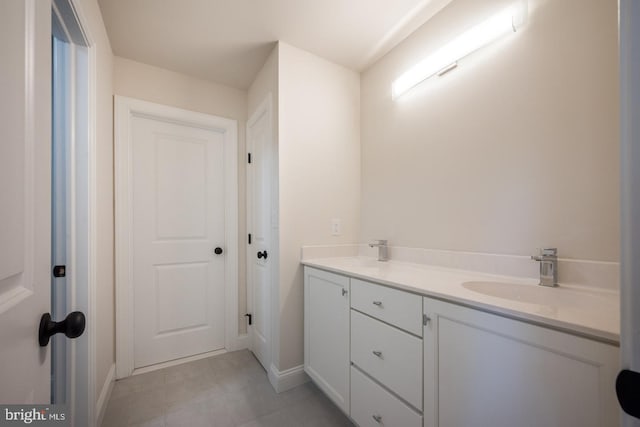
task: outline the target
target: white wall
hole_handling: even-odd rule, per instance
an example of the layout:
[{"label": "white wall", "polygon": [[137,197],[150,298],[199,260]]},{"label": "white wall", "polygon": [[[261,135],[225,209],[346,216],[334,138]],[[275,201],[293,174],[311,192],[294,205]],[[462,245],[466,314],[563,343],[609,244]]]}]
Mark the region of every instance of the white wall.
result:
[{"label": "white wall", "polygon": [[95,398],[98,400],[108,378],[109,371],[115,362],[114,275],[114,232],[113,199],[113,123],[112,82],[113,56],[98,4],[96,0],[75,0],[84,23],[88,24],[86,29],[96,53],[96,209],[97,232],[96,253],[96,276],[97,280],[96,299],[96,369]]},{"label": "white wall", "polygon": [[[116,56],[114,60],[114,94],[213,115],[234,119],[238,121],[238,198],[239,202],[238,219],[240,242],[242,243],[246,234],[245,207],[245,178],[246,174],[245,155],[245,131],[247,116],[247,92],[145,64]],[[246,333],[246,272],[246,253],[241,243],[238,252],[238,297],[239,333]]]},{"label": "white wall", "polygon": [[405,70],[456,35],[512,1],[508,0],[455,0],[362,75],[362,239],[389,238],[390,245],[526,255],[543,246],[557,246],[561,257],[609,261],[619,260],[619,222],[617,2],[597,0],[530,0],[529,22],[518,33],[511,35],[461,61],[458,68],[442,77],[430,80],[395,102],[391,98],[391,82]]},{"label": "white wall", "polygon": [[[303,364],[303,280],[300,252],[302,245],[338,244],[358,242],[360,209],[360,78],[359,74],[280,41],[278,71],[279,93],[279,156],[279,275],[280,328],[279,359],[274,359],[276,367],[281,371]],[[342,236],[331,236],[331,218],[340,218],[342,223]]]},{"label": "white wall", "polygon": [[248,90],[248,116],[250,117],[264,100],[269,93],[273,98],[274,111],[272,115],[274,119],[274,129],[277,129],[278,107],[278,56],[279,48],[277,42],[272,51],[250,86]]}]

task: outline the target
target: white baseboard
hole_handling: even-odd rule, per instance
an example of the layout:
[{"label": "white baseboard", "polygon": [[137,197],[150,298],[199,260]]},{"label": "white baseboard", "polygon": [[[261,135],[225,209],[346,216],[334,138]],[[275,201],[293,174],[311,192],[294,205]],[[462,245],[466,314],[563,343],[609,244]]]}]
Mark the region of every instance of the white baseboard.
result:
[{"label": "white baseboard", "polygon": [[113,388],[115,381],[115,373],[116,367],[114,363],[110,368],[102,388],[98,399],[96,403],[96,425],[100,427],[102,423],[107,407]]},{"label": "white baseboard", "polygon": [[249,347],[249,337],[248,333],[243,335],[239,335],[236,339],[236,341],[235,346],[233,350],[239,350],[248,349]]},{"label": "white baseboard", "polygon": [[272,364],[269,369],[268,376],[270,382],[278,394],[296,387],[311,380],[304,371],[304,366],[300,365],[283,371],[280,371]]}]

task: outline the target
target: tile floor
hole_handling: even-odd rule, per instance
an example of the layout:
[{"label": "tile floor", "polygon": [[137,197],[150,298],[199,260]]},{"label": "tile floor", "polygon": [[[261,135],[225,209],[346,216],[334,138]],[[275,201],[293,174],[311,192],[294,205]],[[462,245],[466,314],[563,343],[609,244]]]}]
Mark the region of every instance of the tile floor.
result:
[{"label": "tile floor", "polygon": [[225,354],[124,379],[116,382],[101,427],[143,426],[148,427],[240,427],[257,427],[262,426],[287,427],[353,426],[346,416],[312,383],[307,383],[289,391],[278,394],[274,391],[263,368],[249,351],[245,350]]}]

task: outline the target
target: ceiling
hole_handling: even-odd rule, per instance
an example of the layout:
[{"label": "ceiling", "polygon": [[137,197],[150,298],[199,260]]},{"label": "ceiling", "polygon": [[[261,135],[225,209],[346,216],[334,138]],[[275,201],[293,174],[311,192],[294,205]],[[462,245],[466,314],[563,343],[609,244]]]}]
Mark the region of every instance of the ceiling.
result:
[{"label": "ceiling", "polygon": [[278,40],[282,41],[354,70],[361,71],[365,69],[437,12],[452,0],[98,0],[114,54],[148,64],[242,89],[248,88]]}]

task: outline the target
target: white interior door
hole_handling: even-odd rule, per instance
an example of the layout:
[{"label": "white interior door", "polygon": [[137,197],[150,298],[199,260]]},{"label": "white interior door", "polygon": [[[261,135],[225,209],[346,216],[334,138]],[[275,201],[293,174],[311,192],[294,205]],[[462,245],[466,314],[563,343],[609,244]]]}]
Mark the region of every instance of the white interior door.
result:
[{"label": "white interior door", "polygon": [[132,156],[133,260],[133,285],[135,338],[134,369],[225,348],[225,212],[224,135],[208,129],[153,117],[138,116],[132,118],[131,131]]},{"label": "white interior door", "polygon": [[33,0],[1,0],[0,5],[0,166],[0,281],[0,389],[0,402],[7,404],[50,403],[50,347],[40,347],[38,343],[38,328],[41,315],[50,311],[50,251],[51,95],[50,72],[51,26],[50,3]]},{"label": "white interior door", "polygon": [[248,187],[248,231],[251,235],[251,242],[248,246],[247,260],[250,288],[249,293],[251,301],[250,309],[252,321],[249,330],[251,341],[251,349],[265,369],[269,369],[271,353],[270,349],[271,343],[270,318],[271,276],[270,265],[273,261],[273,252],[270,247],[271,243],[270,229],[271,225],[271,141],[272,137],[271,124],[271,100],[270,95],[254,113],[247,125],[247,146],[252,160],[248,165],[247,179]]}]

